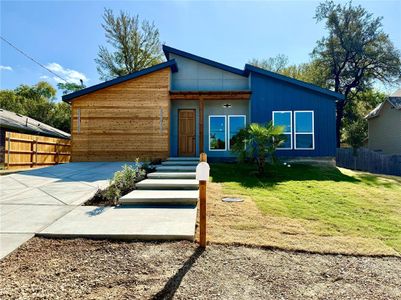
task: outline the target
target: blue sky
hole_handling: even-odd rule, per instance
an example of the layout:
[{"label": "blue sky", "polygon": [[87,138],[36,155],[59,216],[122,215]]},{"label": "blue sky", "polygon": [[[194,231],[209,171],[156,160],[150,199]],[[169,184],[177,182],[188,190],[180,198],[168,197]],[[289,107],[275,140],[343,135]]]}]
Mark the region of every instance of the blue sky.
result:
[{"label": "blue sky", "polygon": [[[5,1],[1,0],[1,35],[43,64],[69,80],[85,79],[86,86],[100,83],[94,60],[97,56],[98,46],[106,42],[101,24],[104,7],[117,11],[121,9],[154,22],[159,29],[161,42],[173,47],[215,60],[241,69],[250,58],[267,58],[281,53],[287,55],[291,63],[307,62],[316,41],[324,35],[324,26],[313,19],[315,9],[319,1],[222,1],[218,2],[206,1],[66,1]],[[1,41],[0,77],[0,88],[11,89],[23,83],[34,84],[41,80],[46,80],[55,85],[54,76],[29,60]],[[354,1],[354,4],[361,4],[376,16],[383,16],[384,29],[390,36],[397,48],[401,49],[401,0],[395,1]]]}]

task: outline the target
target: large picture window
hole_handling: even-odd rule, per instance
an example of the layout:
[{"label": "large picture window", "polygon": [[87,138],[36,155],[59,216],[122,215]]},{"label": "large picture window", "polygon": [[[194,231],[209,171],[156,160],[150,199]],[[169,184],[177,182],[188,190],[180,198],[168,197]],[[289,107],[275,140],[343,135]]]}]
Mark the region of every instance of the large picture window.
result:
[{"label": "large picture window", "polygon": [[290,150],[293,148],[292,145],[292,112],[290,111],[273,111],[273,115],[272,117],[274,126],[283,126],[284,130],[283,134],[284,134],[286,138],[284,142],[278,148],[278,149],[285,150]]},{"label": "large picture window", "polygon": [[314,111],[294,111],[294,123],[295,127],[294,134],[295,145],[295,149],[302,150],[314,150]]},{"label": "large picture window", "polygon": [[230,150],[234,143],[234,141],[233,137],[242,129],[246,127],[246,116],[244,115],[231,115],[229,116],[228,117],[228,122],[229,142],[229,150]]},{"label": "large picture window", "polygon": [[227,149],[226,146],[226,116],[224,115],[212,115],[210,116],[209,117],[209,150],[212,151],[224,151]]}]

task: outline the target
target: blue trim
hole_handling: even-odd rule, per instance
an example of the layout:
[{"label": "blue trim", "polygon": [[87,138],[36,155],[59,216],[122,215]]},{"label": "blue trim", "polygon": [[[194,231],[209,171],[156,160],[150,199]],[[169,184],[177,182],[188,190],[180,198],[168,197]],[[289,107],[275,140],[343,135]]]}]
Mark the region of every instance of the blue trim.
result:
[{"label": "blue trim", "polygon": [[244,70],[238,69],[221,63],[204,58],[187,52],[170,47],[166,45],[163,45],[162,48],[167,60],[169,60],[169,54],[171,53],[190,59],[210,66],[229,72],[242,76],[247,77],[247,75]]},{"label": "blue trim", "polygon": [[266,76],[293,84],[309,89],[313,90],[320,93],[328,95],[335,98],[336,99],[340,100],[344,100],[345,96],[339,93],[331,91],[332,90],[325,89],[313,84],[302,81],[286,76],[276,73],[263,69],[247,64],[245,66],[245,72],[248,76],[250,72],[253,72]]},{"label": "blue trim", "polygon": [[170,67],[173,73],[178,71],[177,65],[174,59],[173,59],[153,66],[133,73],[127,75],[121,76],[111,80],[89,87],[69,94],[62,96],[62,101],[68,102],[73,99],[80,96],[117,84],[148,74],[165,68]]}]

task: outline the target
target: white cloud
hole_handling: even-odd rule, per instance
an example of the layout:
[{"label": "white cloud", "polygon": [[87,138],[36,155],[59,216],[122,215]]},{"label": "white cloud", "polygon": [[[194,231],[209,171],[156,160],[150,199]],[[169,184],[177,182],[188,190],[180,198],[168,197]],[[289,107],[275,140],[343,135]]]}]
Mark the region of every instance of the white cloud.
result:
[{"label": "white cloud", "polygon": [[12,67],[8,66],[6,66],[0,65],[0,70],[13,71]]},{"label": "white cloud", "polygon": [[40,79],[44,79],[45,80],[50,79],[50,77],[45,75],[40,76]]},{"label": "white cloud", "polygon": [[[50,63],[45,66],[49,69],[60,76],[61,77],[65,79],[70,83],[73,83],[80,84],[80,79],[82,79],[85,83],[89,79],[82,73],[78,71],[62,67],[60,64],[56,63]],[[64,81],[59,78],[55,76],[53,78],[56,82],[60,83],[60,82],[64,83]]]}]

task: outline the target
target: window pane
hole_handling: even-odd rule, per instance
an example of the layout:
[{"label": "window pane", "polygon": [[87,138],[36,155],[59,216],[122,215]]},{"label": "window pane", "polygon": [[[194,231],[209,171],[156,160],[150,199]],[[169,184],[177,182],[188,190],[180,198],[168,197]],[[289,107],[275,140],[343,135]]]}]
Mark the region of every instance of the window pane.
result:
[{"label": "window pane", "polygon": [[296,132],[304,132],[308,133],[312,132],[312,112],[295,112],[295,118],[296,128]]},{"label": "window pane", "polygon": [[219,150],[224,150],[225,148],[225,144],[226,140],[225,135],[226,132],[225,117],[212,117],[211,115],[210,120],[210,142],[209,140],[210,145],[210,149]]},{"label": "window pane", "polygon": [[291,146],[291,134],[284,134],[285,138],[286,138],[284,142],[285,143],[283,143],[279,146],[277,147],[280,148],[289,148],[290,150]]},{"label": "window pane", "polygon": [[243,116],[230,116],[229,119],[229,128],[230,132],[229,135],[230,147],[232,146],[234,141],[233,140],[232,138],[242,129],[245,127],[245,117]]},{"label": "window pane", "polygon": [[313,135],[311,134],[296,134],[296,148],[300,148],[311,149],[313,148]]},{"label": "window pane", "polygon": [[274,125],[277,126],[284,126],[284,132],[286,132],[290,133],[291,131],[291,113],[289,112],[274,112]]}]

